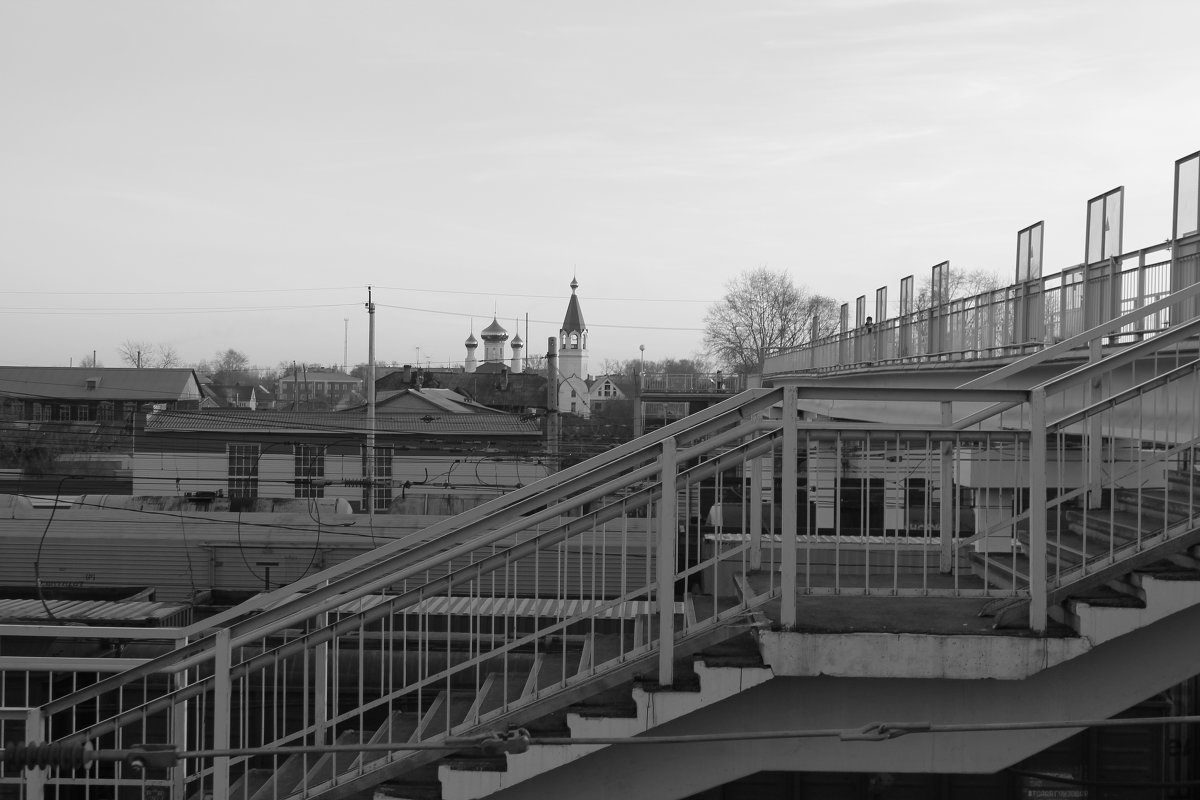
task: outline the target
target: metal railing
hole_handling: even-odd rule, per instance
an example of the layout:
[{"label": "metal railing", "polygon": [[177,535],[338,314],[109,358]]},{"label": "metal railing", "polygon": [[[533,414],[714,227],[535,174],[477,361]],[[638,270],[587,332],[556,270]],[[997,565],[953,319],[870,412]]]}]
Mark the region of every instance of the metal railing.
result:
[{"label": "metal railing", "polygon": [[[1119,317],[1054,347],[1085,349],[1093,362],[1033,388],[887,389],[809,384],[750,390],[542,481],[252,601],[184,630],[188,642],[133,669],[47,699],[28,713],[26,736],[39,741],[90,742],[110,750],[148,741],[219,750],[255,748],[255,752],[188,760],[158,784],[184,797],[341,797],[402,776],[441,756],[428,750],[369,749],[370,743],[428,743],[532,722],[584,696],[642,675],[671,685],[677,657],[739,630],[736,623],[769,600],[780,600],[779,626],[796,627],[799,597],[807,595],[991,597],[1027,608],[1029,628],[1044,632],[1051,606],[1074,588],[1188,543],[1198,528],[1192,506],[1199,367],[1195,356],[1198,319],[1102,358],[1104,341],[1137,321]],[[153,786],[113,764],[93,767],[86,776],[44,775],[38,793],[65,796],[75,785]],[[366,742],[366,751],[353,756],[275,754],[280,747]],[[1147,520],[1155,512],[1161,522],[1127,538],[1128,516]],[[1158,304],[1189,302],[1200,286]],[[1027,358],[1038,363],[1056,356],[1049,348]]]},{"label": "metal railing", "polygon": [[746,376],[734,373],[725,373],[719,371],[711,373],[683,374],[665,373],[648,373],[637,376],[642,396],[664,394],[726,394],[731,395],[736,394],[747,388]]},{"label": "metal railing", "polygon": [[[928,361],[973,361],[1017,358],[1076,335],[1157,300],[1200,279],[1200,256],[1190,254],[1173,257],[1170,242],[1142,249],[1090,265],[1078,265],[1057,273],[932,307],[921,308],[895,318],[879,320],[767,356],[763,375],[816,374]],[[1156,334],[1171,325],[1172,309],[1164,309],[1152,317],[1143,318],[1109,337],[1108,345],[1126,345]]]}]

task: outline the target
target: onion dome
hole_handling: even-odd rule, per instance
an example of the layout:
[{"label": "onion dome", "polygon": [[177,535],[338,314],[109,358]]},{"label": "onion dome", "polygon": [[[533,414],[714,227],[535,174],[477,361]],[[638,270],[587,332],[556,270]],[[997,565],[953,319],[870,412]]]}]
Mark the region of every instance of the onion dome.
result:
[{"label": "onion dome", "polygon": [[492,323],[481,331],[481,336],[485,341],[494,340],[505,341],[508,337],[506,329],[494,318]]}]

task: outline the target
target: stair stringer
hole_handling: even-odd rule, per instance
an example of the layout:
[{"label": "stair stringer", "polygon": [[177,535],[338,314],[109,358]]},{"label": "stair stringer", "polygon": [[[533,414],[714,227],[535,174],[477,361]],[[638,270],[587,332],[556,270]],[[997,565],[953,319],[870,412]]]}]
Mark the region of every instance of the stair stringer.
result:
[{"label": "stair stringer", "polygon": [[[571,712],[566,716],[572,738],[625,738],[647,733],[666,723],[687,715],[710,704],[722,701],[771,679],[774,673],[767,667],[708,667],[702,659],[693,664],[700,683],[699,691],[680,691],[661,689],[650,691],[639,685],[631,690],[637,714],[632,717],[589,716]],[[442,765],[439,769],[443,800],[474,800],[516,785],[549,770],[557,769],[607,746],[603,744],[573,744],[569,745],[534,745],[527,752],[507,756],[505,770],[488,771],[455,769],[452,765]]]},{"label": "stair stringer", "polygon": [[1143,607],[1116,607],[1095,606],[1083,600],[1072,603],[1078,633],[1094,645],[1109,641],[1151,624],[1187,608],[1200,604],[1200,579],[1164,579],[1148,573],[1133,573],[1132,580],[1139,589],[1144,602]]},{"label": "stair stringer", "polygon": [[[1200,605],[1193,605],[1020,680],[808,676],[779,675],[724,701],[711,704],[656,728],[655,736],[799,730],[856,730],[872,722],[928,721],[943,724],[1099,719],[1114,715],[1195,675],[1200,663],[1200,638],[1193,635],[1200,623]],[[702,743],[609,746],[491,795],[491,800],[571,796],[575,800],[658,800],[665,797],[687,797],[761,771],[940,773],[995,773],[1053,745],[1079,730],[1060,729],[912,734],[882,741],[844,741],[834,736],[723,741]]]}]

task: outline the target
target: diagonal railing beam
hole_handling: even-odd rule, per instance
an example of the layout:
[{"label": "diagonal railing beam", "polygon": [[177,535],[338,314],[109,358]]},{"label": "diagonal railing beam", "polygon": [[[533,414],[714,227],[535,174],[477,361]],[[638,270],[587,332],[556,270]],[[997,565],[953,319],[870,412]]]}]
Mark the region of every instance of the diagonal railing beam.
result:
[{"label": "diagonal railing beam", "polygon": [[[1125,326],[1139,321],[1145,317],[1192,297],[1200,296],[1200,282],[1175,292],[1165,297],[1056,343],[1039,351],[963,384],[958,388],[965,389],[977,389],[996,384],[1028,369],[1086,346],[1094,339],[1115,333]],[[1130,353],[1144,354],[1159,349],[1164,345],[1195,335],[1200,319],[1176,326],[1172,325],[1170,329],[1140,343],[1123,348],[1122,352],[1108,358],[1115,358]],[[1088,364],[1054,379],[1048,383],[1055,383],[1100,367],[1099,363],[1107,364],[1111,367],[1115,363],[1106,359],[1097,364]]]}]

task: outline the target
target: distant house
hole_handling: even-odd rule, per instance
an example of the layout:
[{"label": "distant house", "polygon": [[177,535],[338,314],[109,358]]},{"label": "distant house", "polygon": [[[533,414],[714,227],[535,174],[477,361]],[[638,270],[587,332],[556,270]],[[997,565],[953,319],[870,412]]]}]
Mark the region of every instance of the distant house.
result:
[{"label": "distant house", "polygon": [[137,413],[149,407],[156,410],[198,409],[203,397],[200,381],[193,369],[46,367],[0,366],[0,418],[12,421],[47,423],[132,421]]},{"label": "distant house", "polygon": [[588,400],[592,414],[602,414],[606,405],[621,400],[632,398],[635,393],[632,383],[623,375],[610,374],[591,379],[588,386]]},{"label": "distant house", "polygon": [[[455,414],[496,413],[496,410],[474,401],[455,391],[448,389],[435,388],[431,389],[404,389],[393,391],[376,391],[376,414],[417,413],[444,413]],[[346,409],[344,413],[362,412],[366,410],[366,403]]]},{"label": "distant house", "polygon": [[204,408],[240,408],[254,410],[261,408],[269,408],[273,406],[273,395],[261,385],[244,385],[240,384],[228,385],[205,383],[203,387],[205,397]]},{"label": "distant house", "polygon": [[341,372],[304,370],[283,374],[278,380],[276,396],[277,407],[298,410],[317,408],[324,410],[332,410],[363,402],[363,380]]},{"label": "distant house", "polygon": [[[345,498],[357,509],[366,508],[367,433],[374,432],[375,509],[383,510],[409,493],[470,493],[493,496],[522,486],[549,474],[539,458],[544,444],[537,424],[514,415],[433,405],[423,408],[377,413],[373,432],[364,411],[326,412],[237,411],[156,413],[147,419],[144,433],[139,434],[134,461],[134,494],[163,496],[208,494],[248,500],[261,497]],[[392,402],[405,403],[405,396],[399,394]]]},{"label": "distant house", "polygon": [[472,372],[460,370],[414,370],[408,367],[390,373],[376,380],[377,399],[388,392],[420,388],[423,393],[429,388],[453,391],[466,398],[495,411],[527,415],[547,406],[546,376],[531,372],[515,372],[507,365],[499,363],[483,363]]}]

